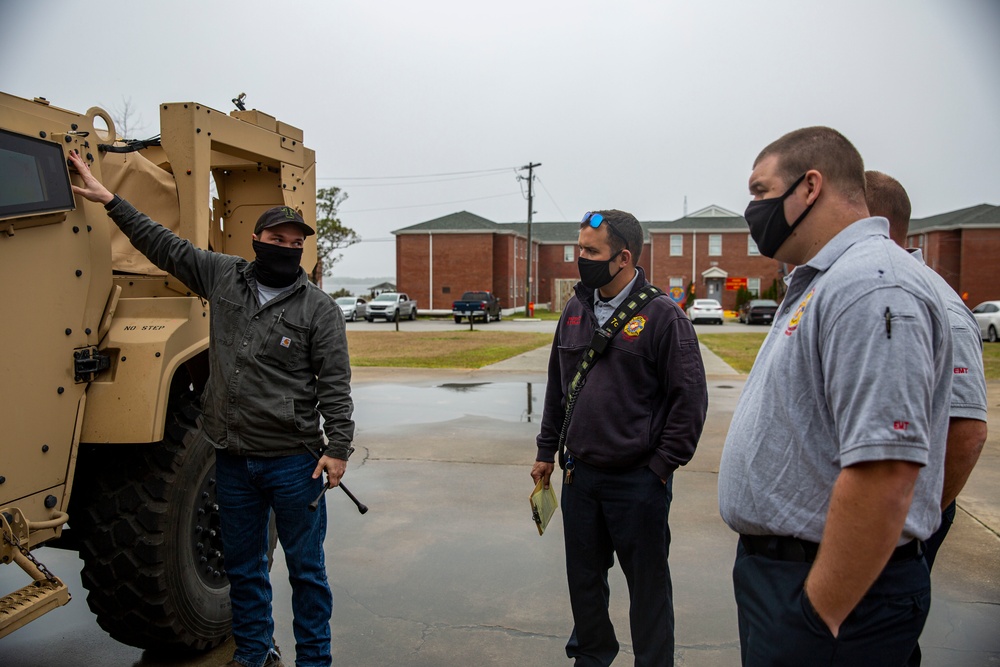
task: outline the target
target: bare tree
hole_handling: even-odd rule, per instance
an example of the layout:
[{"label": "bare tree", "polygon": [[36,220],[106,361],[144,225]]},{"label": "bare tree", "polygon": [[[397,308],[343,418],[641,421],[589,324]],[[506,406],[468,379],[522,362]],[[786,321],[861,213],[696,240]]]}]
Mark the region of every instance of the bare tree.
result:
[{"label": "bare tree", "polygon": [[136,109],[130,97],[122,96],[120,104],[110,108],[108,112],[114,123],[117,137],[112,139],[120,139],[125,140],[136,139],[138,135],[144,130],[145,124],[141,115]]}]

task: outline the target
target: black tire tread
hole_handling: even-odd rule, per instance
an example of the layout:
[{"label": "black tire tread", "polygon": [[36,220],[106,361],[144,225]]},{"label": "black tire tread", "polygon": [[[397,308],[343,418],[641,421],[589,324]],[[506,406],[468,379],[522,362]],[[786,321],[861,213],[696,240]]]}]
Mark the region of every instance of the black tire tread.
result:
[{"label": "black tire tread", "polygon": [[222,643],[230,633],[231,619],[199,619],[198,628],[191,628],[173,595],[166,576],[168,559],[176,558],[170,537],[170,491],[174,485],[184,483],[180,473],[186,463],[194,457],[196,420],[199,413],[194,392],[177,396],[168,415],[164,440],[154,445],[95,446],[77,474],[89,476],[88,484],[83,485],[71,523],[82,532],[81,553],[84,563],[81,582],[89,592],[87,600],[101,627],[119,642],[145,649],[191,650],[204,651]]}]

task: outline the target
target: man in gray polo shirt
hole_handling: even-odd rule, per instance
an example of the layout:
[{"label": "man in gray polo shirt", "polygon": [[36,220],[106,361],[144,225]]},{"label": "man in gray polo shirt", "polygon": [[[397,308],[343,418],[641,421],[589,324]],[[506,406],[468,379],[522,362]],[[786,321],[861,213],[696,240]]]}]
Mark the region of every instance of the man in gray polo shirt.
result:
[{"label": "man in gray polo shirt", "polygon": [[[940,528],[926,541],[925,557],[930,570],[938,552],[954,521],[956,510],[956,499],[979,458],[987,436],[987,391],[984,370],[980,330],[974,316],[951,286],[931,268],[925,265],[926,274],[938,290],[941,300],[946,306],[951,329],[953,349],[953,364],[944,371],[952,376],[952,383],[942,499],[942,515]],[[920,248],[906,248],[911,208],[910,200],[903,186],[894,178],[878,171],[866,171],[866,199],[870,214],[888,218],[891,239],[922,264],[924,260]],[[921,652],[918,644],[907,664],[915,667],[921,663]]]},{"label": "man in gray polo shirt", "polygon": [[723,452],[719,477],[720,512],[727,524],[741,535],[733,572],[744,665],[902,665],[910,655],[926,619],[931,587],[920,544],[938,528],[951,377],[951,339],[945,309],[922,268],[888,238],[888,221],[868,216],[862,158],[846,138],[830,128],[814,127],[791,132],[765,148],[755,162],[749,185],[753,199],[744,214],[761,254],[798,266],[787,278],[787,294],[749,376],[735,412]]}]

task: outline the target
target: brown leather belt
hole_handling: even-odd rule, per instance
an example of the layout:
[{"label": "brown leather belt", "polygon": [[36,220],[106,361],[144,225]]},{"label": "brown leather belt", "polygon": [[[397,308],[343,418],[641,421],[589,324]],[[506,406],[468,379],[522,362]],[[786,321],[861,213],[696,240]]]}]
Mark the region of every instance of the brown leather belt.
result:
[{"label": "brown leather belt", "polygon": [[[753,555],[758,555],[777,560],[795,562],[814,562],[820,544],[788,536],[752,535],[740,534],[740,540],[747,553]],[[923,543],[919,540],[915,539],[908,543],[896,548],[888,562],[895,562],[919,558],[924,552]]]}]

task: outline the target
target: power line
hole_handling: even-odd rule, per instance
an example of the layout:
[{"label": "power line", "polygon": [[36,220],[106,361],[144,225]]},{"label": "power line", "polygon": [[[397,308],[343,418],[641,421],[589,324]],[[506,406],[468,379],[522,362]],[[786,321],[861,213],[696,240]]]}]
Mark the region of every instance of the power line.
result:
[{"label": "power line", "polygon": [[507,193],[503,194],[468,199],[447,201],[432,203],[380,208],[376,208],[349,210],[339,210],[345,215],[349,215],[355,213],[407,209],[414,208],[430,207],[448,204],[462,203],[506,197],[517,196],[518,193]]},{"label": "power line", "polygon": [[472,174],[481,174],[502,172],[515,168],[511,167],[493,169],[451,172],[434,173],[400,176],[385,176],[339,177],[326,177],[322,180],[385,180],[400,179],[423,178],[447,176],[458,176]]},{"label": "power line", "polygon": [[[490,172],[490,173],[467,176],[463,176],[448,178],[405,182],[403,183],[361,183],[351,184],[349,188],[370,187],[389,187],[406,186],[420,184],[449,182],[482,178],[493,176],[498,172]],[[317,181],[324,181],[339,180],[334,177],[317,177]]]},{"label": "power line", "polygon": [[568,219],[561,209],[558,204],[547,189],[542,179],[538,176],[535,177],[544,190],[565,221],[568,221]]}]

